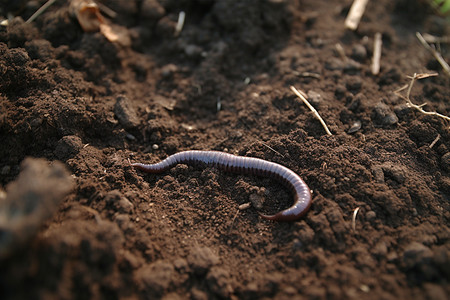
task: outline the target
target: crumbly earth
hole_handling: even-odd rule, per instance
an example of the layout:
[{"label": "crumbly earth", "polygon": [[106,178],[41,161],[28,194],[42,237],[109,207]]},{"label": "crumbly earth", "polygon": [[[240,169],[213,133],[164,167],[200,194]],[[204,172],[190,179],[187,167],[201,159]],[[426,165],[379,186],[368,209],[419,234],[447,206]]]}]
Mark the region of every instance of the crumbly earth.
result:
[{"label": "crumbly earth", "polygon": [[[28,156],[64,162],[77,185],[30,239],[15,246],[10,255],[0,261],[0,291],[2,299],[158,299],[446,299],[450,293],[450,204],[450,123],[440,117],[419,113],[393,92],[407,84],[414,73],[436,72],[440,75],[416,81],[411,91],[411,100],[417,104],[427,103],[424,109],[450,116],[450,79],[429,52],[418,41],[415,32],[449,36],[447,21],[433,13],[425,1],[388,0],[370,1],[357,31],[346,30],[344,24],[351,0],[180,0],[103,1],[116,15],[113,19],[102,12],[112,28],[128,37],[112,43],[99,32],[84,32],[65,1],[58,1],[31,23],[24,23],[45,1],[3,1],[0,14],[18,16],[0,29],[0,182],[3,187],[17,179],[22,161]],[[156,162],[176,152],[191,149],[220,151],[260,158],[283,164],[302,176],[313,192],[313,203],[308,214],[298,222],[278,223],[261,219],[257,212],[272,213],[291,206],[292,196],[286,188],[270,179],[223,173],[213,168],[179,165],[160,175],[143,174],[132,169],[129,162]],[[290,90],[291,85],[304,91],[333,134],[328,136],[314,115]],[[380,31],[383,43],[380,75],[371,75],[374,34]],[[186,12],[186,21],[180,34],[174,33],[180,11]],[[448,45],[440,45],[445,60],[450,61]],[[0,228],[0,243],[5,243],[5,228]],[[251,201],[252,207],[239,210],[240,205]]]}]

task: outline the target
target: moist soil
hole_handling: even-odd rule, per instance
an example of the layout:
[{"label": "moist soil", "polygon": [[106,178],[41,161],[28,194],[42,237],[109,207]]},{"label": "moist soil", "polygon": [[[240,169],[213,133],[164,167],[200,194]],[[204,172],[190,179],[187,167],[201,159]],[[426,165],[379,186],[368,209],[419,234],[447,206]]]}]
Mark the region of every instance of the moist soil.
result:
[{"label": "moist soil", "polygon": [[[1,235],[0,290],[3,299],[257,299],[448,299],[450,271],[449,197],[450,193],[450,122],[436,115],[427,115],[405,105],[407,101],[393,92],[409,83],[413,73],[436,73],[440,75],[415,81],[409,97],[414,104],[426,103],[423,109],[450,116],[450,79],[433,57],[416,39],[416,32],[449,36],[448,24],[423,1],[370,1],[357,31],[347,30],[344,25],[352,0],[260,0],[195,1],[143,0],[139,1],[103,1],[116,15],[101,13],[114,32],[122,33],[117,41],[111,41],[99,32],[84,32],[66,1],[58,1],[32,22],[24,23],[45,1],[2,1],[1,16],[16,16],[0,29],[0,180],[3,202],[14,188],[26,189],[38,175],[17,181],[25,159],[44,158],[49,166],[63,162],[74,184],[56,203],[49,195],[27,195],[27,211],[11,210],[0,218],[23,222],[40,206],[39,197],[52,199],[52,213],[31,227],[15,231],[2,221]],[[132,169],[130,162],[154,163],[182,150],[219,150],[233,154],[260,158],[287,166],[302,177],[312,191],[312,205],[307,215],[295,222],[273,222],[259,218],[258,211],[269,215],[292,205],[292,193],[274,179],[225,173],[212,167],[181,164],[161,174],[146,174]],[[381,70],[377,76],[370,71],[375,33],[382,33]],[[290,85],[304,91],[333,134],[329,136],[310,109],[293,94]],[[180,11],[187,13],[182,32],[175,31]],[[51,194],[58,183],[42,179],[43,190]],[[444,59],[450,61],[447,44],[439,45]]]}]

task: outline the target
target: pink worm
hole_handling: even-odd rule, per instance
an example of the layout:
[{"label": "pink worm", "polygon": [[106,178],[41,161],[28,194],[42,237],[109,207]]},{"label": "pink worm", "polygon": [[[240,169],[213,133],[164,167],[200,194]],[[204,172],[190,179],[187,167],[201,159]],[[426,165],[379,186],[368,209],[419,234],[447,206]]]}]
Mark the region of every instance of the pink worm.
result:
[{"label": "pink worm", "polygon": [[262,218],[277,221],[294,221],[304,216],[310,207],[312,202],[310,190],[304,181],[295,173],[291,170],[279,164],[256,158],[231,155],[227,153],[216,151],[197,151],[183,151],[170,156],[158,163],[154,164],[148,164],[136,163],[130,164],[137,169],[149,173],[160,173],[165,171],[180,163],[191,165],[204,164],[216,167],[225,171],[237,173],[257,175],[260,176],[272,177],[280,181],[293,191],[295,196],[294,204],[289,208],[281,211],[273,215],[266,215],[259,213]]}]

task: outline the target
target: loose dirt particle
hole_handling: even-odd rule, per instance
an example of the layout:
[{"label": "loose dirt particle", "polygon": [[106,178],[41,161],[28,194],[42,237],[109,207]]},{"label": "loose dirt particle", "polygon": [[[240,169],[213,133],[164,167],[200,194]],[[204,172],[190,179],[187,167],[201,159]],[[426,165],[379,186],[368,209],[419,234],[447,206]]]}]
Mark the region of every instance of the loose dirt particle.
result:
[{"label": "loose dirt particle", "polygon": [[204,274],[213,266],[219,263],[219,258],[213,252],[210,248],[206,247],[197,247],[192,250],[187,258],[187,260],[194,273],[200,275]]}]

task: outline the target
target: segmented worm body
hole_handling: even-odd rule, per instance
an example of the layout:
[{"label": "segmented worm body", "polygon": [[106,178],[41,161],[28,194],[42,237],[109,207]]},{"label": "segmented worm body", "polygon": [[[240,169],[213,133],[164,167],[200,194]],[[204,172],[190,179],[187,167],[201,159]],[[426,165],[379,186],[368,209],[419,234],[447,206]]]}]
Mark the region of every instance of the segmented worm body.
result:
[{"label": "segmented worm body", "polygon": [[279,164],[256,158],[239,156],[217,151],[183,151],[170,156],[158,163],[154,164],[133,163],[132,166],[137,169],[149,173],[160,173],[165,171],[180,163],[191,165],[204,164],[204,165],[213,166],[225,171],[230,172],[255,175],[275,178],[292,190],[295,196],[294,204],[289,208],[272,215],[265,215],[260,213],[260,216],[265,219],[277,221],[293,221],[302,217],[308,210],[311,204],[311,195],[310,190],[304,181],[295,173],[291,170]]}]

